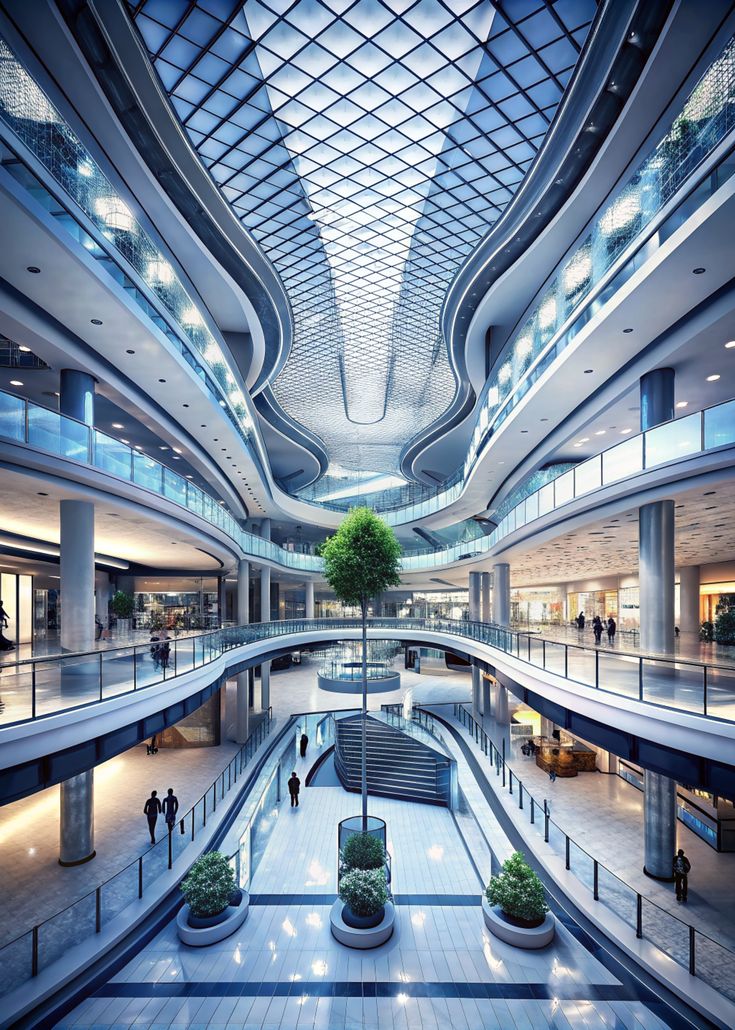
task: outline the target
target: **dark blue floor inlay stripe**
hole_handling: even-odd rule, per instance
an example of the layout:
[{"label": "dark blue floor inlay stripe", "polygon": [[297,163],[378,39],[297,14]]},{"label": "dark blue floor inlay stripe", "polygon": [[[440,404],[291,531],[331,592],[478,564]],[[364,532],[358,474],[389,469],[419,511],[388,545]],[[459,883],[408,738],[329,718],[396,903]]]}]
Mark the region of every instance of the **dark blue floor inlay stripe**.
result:
[{"label": "dark blue floor inlay stripe", "polygon": [[[461,894],[397,894],[393,896],[393,900],[396,905],[415,905],[455,907],[472,907],[481,905],[481,894]],[[332,905],[336,898],[336,894],[262,894],[250,894],[250,904],[259,906],[318,905]]]},{"label": "dark blue floor inlay stripe", "polygon": [[574,984],[565,986],[540,983],[511,983],[447,982],[425,983],[339,981],[335,982],[192,982],[188,983],[108,982],[95,993],[95,997],[125,998],[252,997],[286,997],[293,996],[366,998],[373,997],[396,997],[489,1000],[497,999],[520,1000],[560,1000],[609,1002],[638,1000],[636,994],[623,985]]}]

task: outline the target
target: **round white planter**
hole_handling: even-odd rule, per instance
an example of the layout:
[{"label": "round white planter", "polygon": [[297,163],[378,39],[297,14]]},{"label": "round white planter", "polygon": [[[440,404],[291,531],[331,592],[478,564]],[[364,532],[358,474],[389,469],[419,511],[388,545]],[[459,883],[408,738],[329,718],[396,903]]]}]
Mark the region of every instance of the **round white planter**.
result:
[{"label": "round white planter", "polygon": [[545,947],[553,940],[555,933],[555,918],[551,912],[547,912],[544,921],[539,926],[531,928],[515,926],[505,920],[497,906],[491,906],[483,894],[482,901],[482,908],[485,925],[493,935],[507,944],[523,949],[539,949]]},{"label": "round white planter", "polygon": [[177,915],[177,929],[180,940],[187,945],[198,947],[214,944],[226,938],[236,931],[244,922],[247,917],[249,908],[249,895],[243,890],[241,902],[238,906],[228,906],[226,919],[213,926],[202,928],[192,928],[188,923],[190,907],[187,903],[182,906]]},{"label": "round white planter", "polygon": [[343,902],[338,898],[331,907],[330,916],[331,932],[337,941],[349,947],[360,949],[369,949],[377,947],[386,942],[393,935],[395,920],[395,909],[393,903],[388,901],[385,906],[384,918],[377,926],[365,929],[348,926],[342,918]]}]

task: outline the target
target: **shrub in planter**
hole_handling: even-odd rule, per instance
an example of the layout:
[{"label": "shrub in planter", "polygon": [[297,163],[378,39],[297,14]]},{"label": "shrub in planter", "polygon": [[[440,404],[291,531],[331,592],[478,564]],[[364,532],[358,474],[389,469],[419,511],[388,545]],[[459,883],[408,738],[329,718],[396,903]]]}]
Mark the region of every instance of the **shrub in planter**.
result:
[{"label": "shrub in planter", "polygon": [[341,856],[342,866],[345,872],[354,869],[370,870],[383,868],[386,861],[386,856],[382,841],[368,833],[355,833],[348,838],[342,850]]},{"label": "shrub in planter", "polygon": [[548,910],[545,900],[543,884],[537,875],[530,867],[521,852],[515,852],[503,865],[501,873],[491,879],[486,890],[486,896],[489,903],[500,908],[505,919],[512,924],[523,927],[535,927],[541,925]]},{"label": "shrub in planter", "polygon": [[349,926],[356,928],[371,928],[380,924],[384,916],[384,907],[389,898],[384,868],[367,870],[353,869],[343,875],[340,884],[339,896],[344,903],[341,919]]},{"label": "shrub in planter", "polygon": [[122,591],[118,590],[114,595],[110,604],[111,610],[117,618],[125,620],[132,618],[134,611],[134,603],[132,595]]},{"label": "shrub in planter", "polygon": [[189,925],[201,927],[215,925],[226,917],[226,910],[229,904],[240,904],[241,892],[235,888],[234,874],[225,855],[219,852],[211,852],[196,860],[181,885],[183,895],[190,908]]}]

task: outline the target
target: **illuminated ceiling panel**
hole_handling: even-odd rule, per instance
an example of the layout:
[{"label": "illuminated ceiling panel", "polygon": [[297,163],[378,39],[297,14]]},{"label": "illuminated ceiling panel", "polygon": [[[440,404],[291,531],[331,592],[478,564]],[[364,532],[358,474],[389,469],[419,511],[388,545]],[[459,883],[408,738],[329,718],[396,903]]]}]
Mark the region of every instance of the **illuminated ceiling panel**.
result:
[{"label": "illuminated ceiling panel", "polygon": [[272,388],[284,411],[324,441],[332,473],[396,474],[402,446],[441,415],[457,388],[438,321],[444,296],[459,267],[493,225],[527,172],[547,131],[575,65],[595,11],[595,0],[478,0],[388,0],[245,0],[146,0],[128,5],[156,70],[197,152],[239,217],[277,268],[292,303],[295,333],[291,355]]}]

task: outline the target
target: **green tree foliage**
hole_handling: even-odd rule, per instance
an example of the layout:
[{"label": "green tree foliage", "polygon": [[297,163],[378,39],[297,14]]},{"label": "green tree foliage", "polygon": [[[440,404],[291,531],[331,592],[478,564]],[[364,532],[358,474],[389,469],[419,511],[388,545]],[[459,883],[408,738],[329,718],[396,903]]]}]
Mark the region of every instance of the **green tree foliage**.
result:
[{"label": "green tree foliage", "polygon": [[735,594],[722,594],[716,608],[716,615],[714,627],[714,639],[717,643],[729,645],[735,644]]},{"label": "green tree foliage", "polygon": [[339,896],[342,901],[347,904],[355,915],[364,917],[376,915],[384,906],[388,900],[387,884],[384,870],[380,869],[365,870],[353,869],[342,877],[340,884]]},{"label": "green tree foliage", "polygon": [[542,920],[548,910],[545,900],[543,884],[537,875],[526,862],[522,852],[515,852],[503,865],[501,873],[492,878],[486,890],[486,898],[491,905],[498,905],[505,914],[515,918],[531,922]]},{"label": "green tree foliage", "polygon": [[235,889],[234,874],[225,855],[215,851],[206,854],[195,862],[180,887],[186,901],[190,906],[192,914],[199,917],[216,916],[226,908]]},{"label": "green tree foliage", "polygon": [[385,865],[386,857],[382,841],[368,833],[354,833],[346,840],[341,856],[344,870],[361,869],[365,870],[372,869],[380,869]]},{"label": "green tree foliage", "polygon": [[133,596],[123,591],[118,590],[114,595],[111,602],[111,610],[119,619],[128,619],[132,617],[134,610]]},{"label": "green tree foliage", "polygon": [[338,598],[348,605],[360,606],[365,615],[369,601],[389,587],[399,585],[401,547],[391,528],[368,507],[359,507],[351,510],[339,527],[336,533],[326,540],[321,549],[324,565],[325,576]]}]

